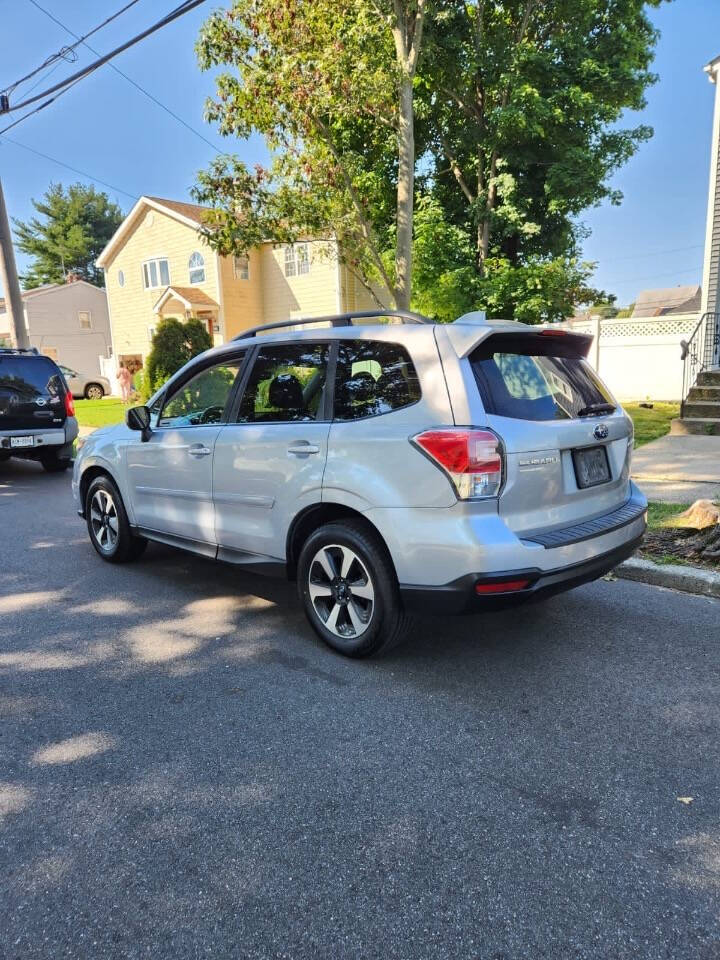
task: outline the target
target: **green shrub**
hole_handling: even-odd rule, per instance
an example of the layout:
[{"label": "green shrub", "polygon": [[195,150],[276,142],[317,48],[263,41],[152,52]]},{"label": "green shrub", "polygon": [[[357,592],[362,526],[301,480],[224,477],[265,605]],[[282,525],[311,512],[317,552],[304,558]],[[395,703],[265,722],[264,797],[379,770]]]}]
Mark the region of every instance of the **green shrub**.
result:
[{"label": "green shrub", "polygon": [[147,390],[148,397],[171,376],[191,359],[212,346],[212,340],[204,324],[199,319],[190,319],[184,322],[174,317],[169,317],[160,321],[152,340],[152,346],[145,369],[145,373],[141,390]]}]

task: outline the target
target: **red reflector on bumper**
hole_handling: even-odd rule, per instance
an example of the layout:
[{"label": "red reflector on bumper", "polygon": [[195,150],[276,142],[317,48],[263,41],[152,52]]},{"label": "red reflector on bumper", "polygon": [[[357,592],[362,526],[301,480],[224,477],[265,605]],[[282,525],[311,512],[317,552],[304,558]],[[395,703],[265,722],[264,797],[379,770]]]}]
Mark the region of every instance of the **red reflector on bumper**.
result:
[{"label": "red reflector on bumper", "polygon": [[525,589],[529,585],[530,581],[526,579],[514,580],[490,583],[477,583],[475,586],[475,592],[479,594],[488,594],[517,591]]}]

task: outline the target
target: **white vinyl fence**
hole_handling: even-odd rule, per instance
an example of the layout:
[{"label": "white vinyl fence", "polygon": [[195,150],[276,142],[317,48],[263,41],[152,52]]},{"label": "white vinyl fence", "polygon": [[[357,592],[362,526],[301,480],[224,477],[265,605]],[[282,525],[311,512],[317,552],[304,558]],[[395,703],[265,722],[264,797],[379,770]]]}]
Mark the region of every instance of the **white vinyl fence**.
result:
[{"label": "white vinyl fence", "polygon": [[657,317],[602,320],[596,318],[568,321],[564,326],[572,331],[592,334],[594,339],[588,359],[619,401],[680,401],[682,392],[681,340],[689,339],[699,320],[699,314],[693,313]]}]

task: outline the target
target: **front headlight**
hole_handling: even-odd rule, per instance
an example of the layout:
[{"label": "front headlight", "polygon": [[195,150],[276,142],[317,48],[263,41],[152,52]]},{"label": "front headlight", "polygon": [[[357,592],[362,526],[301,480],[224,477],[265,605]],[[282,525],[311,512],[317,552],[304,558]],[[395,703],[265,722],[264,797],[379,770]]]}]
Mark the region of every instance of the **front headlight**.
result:
[{"label": "front headlight", "polygon": [[76,455],[80,451],[88,438],[84,437],[78,436],[75,441],[75,447]]}]

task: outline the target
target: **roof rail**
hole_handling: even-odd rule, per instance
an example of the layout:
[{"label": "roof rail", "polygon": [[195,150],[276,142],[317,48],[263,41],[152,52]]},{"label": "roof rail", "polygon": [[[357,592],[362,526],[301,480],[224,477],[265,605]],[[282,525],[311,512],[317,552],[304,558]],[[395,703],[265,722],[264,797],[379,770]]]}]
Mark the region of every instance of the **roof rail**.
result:
[{"label": "roof rail", "polygon": [[285,321],[275,322],[255,327],[242,332],[232,339],[239,340],[254,337],[261,332],[295,326],[316,323],[328,323],[333,327],[340,327],[351,326],[354,319],[366,319],[384,317],[396,317],[417,324],[430,324],[434,321],[422,315],[411,311],[391,310],[375,310],[371,311],[361,311],[323,316],[291,319]]},{"label": "roof rail", "polygon": [[23,355],[39,355],[39,350],[35,347],[24,348],[14,347],[0,347],[0,354]]}]

